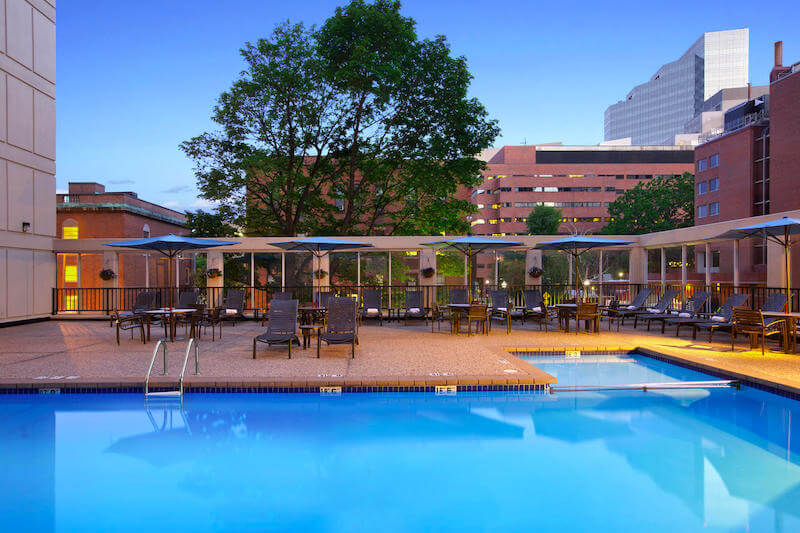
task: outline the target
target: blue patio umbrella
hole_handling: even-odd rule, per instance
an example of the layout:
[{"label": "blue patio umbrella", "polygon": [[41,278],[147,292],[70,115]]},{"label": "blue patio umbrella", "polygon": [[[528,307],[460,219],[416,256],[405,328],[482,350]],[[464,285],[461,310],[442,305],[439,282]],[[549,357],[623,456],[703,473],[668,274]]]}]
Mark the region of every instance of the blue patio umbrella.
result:
[{"label": "blue patio umbrella", "polygon": [[[341,250],[346,250],[373,247],[370,243],[325,237],[306,237],[269,244],[289,251],[307,251],[313,254],[318,260],[325,255],[332,251]],[[312,278],[312,293],[315,288],[315,283]]]},{"label": "blue patio umbrella", "polygon": [[[619,240],[577,235],[537,244],[534,248],[540,250],[562,251],[571,255],[574,259],[577,266],[577,259],[584,253],[590,249],[632,244],[636,241]],[[575,282],[576,298],[578,293],[577,276],[575,276]]]},{"label": "blue patio umbrella", "polygon": [[173,234],[163,236],[108,243],[103,244],[107,246],[154,251],[161,253],[168,258],[168,267],[169,305],[172,306],[173,294],[173,259],[180,253],[189,250],[207,249],[208,248],[238,244],[240,243],[236,242],[215,240],[182,236],[177,236]]},{"label": "blue patio umbrella", "polygon": [[511,241],[475,236],[466,236],[464,237],[456,237],[422,244],[432,247],[437,250],[445,250],[450,249],[458,251],[464,254],[470,264],[469,273],[469,287],[472,288],[474,274],[471,267],[471,259],[480,253],[491,250],[505,249],[524,245],[521,242]]},{"label": "blue patio umbrella", "polygon": [[792,241],[790,236],[800,234],[800,219],[784,217],[778,219],[759,223],[730,230],[713,239],[732,239],[737,240],[747,238],[760,238],[774,242],[781,246],[784,251],[784,260],[787,297],[787,309],[791,310],[791,278],[790,258],[791,246],[800,241],[796,240]]}]

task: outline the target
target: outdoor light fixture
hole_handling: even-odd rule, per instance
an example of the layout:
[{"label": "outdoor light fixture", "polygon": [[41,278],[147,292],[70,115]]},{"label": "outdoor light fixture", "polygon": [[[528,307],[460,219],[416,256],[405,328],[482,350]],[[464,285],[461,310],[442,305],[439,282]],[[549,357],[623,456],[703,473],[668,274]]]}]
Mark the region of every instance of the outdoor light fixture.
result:
[{"label": "outdoor light fixture", "polygon": [[584,286],[588,286],[590,285],[590,281],[588,280],[584,280],[584,283],[583,281]]},{"label": "outdoor light fixture", "polygon": [[31,227],[31,223],[29,222],[22,222],[22,232],[29,232]]},{"label": "outdoor light fixture", "polygon": [[621,279],[624,275],[624,274],[621,270],[618,274],[618,275]]}]

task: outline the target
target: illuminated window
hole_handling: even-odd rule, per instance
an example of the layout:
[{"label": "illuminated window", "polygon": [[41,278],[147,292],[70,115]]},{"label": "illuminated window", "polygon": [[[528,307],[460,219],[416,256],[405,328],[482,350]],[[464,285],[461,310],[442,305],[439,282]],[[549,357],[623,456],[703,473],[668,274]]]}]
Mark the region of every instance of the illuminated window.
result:
[{"label": "illuminated window", "polygon": [[77,225],[72,226],[64,226],[62,230],[64,239],[79,239],[79,230]]},{"label": "illuminated window", "polygon": [[66,295],[64,303],[65,305],[65,310],[70,311],[77,311],[77,305],[78,299],[77,295]]},{"label": "illuminated window", "polygon": [[64,265],[64,283],[77,283],[78,279],[77,270],[77,265]]}]

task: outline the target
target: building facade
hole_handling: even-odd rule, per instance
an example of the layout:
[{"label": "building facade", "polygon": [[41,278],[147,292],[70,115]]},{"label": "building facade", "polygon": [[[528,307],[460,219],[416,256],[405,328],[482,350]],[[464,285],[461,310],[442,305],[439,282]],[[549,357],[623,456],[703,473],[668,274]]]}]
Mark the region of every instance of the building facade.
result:
[{"label": "building facade", "polygon": [[703,111],[703,103],[720,90],[731,87],[745,87],[748,82],[749,29],[741,29],[704,33],[679,59],[661,66],[648,82],[635,87],[627,94],[625,99],[606,108],[604,119],[605,141],[630,138],[633,145],[673,144],[675,135],[684,133],[684,126]]},{"label": "building facade", "polygon": [[608,223],[608,205],[626,191],[655,176],[678,175],[693,171],[694,154],[690,146],[590,146],[531,145],[527,146],[508,146],[486,153],[487,167],[483,174],[484,182],[472,191],[471,200],[479,210],[471,221],[472,233],[479,235],[527,235],[526,218],[536,205],[546,205],[558,208],[563,216],[560,232],[596,232]]},{"label": "building facade", "polygon": [[[68,240],[79,239],[143,238],[170,234],[183,234],[188,233],[184,226],[186,219],[184,214],[141,199],[133,192],[106,192],[104,186],[98,183],[70,182],[67,194],[56,194],[57,222],[57,237]],[[61,254],[57,255],[56,286],[62,289],[95,289],[119,284],[119,280],[124,280],[124,286],[166,286],[169,267],[165,258],[157,253],[126,252],[118,254],[110,251],[102,253],[87,253]],[[65,292],[63,305],[67,309],[79,309],[81,304],[76,290],[75,294]],[[177,271],[182,278],[188,278],[192,268],[190,259],[184,264],[179,260]],[[103,280],[98,273],[107,269],[115,274],[113,279]]]},{"label": "building facade", "polygon": [[0,18],[0,323],[44,317],[50,314],[52,281],[55,275],[55,258],[52,252],[52,243],[56,228],[55,198],[56,72],[55,1],[8,0],[0,4],[2,11]]},{"label": "building facade", "polygon": [[[729,109],[724,115],[724,128],[722,133],[695,148],[696,177],[695,182],[695,225],[701,225],[800,209],[800,195],[797,191],[800,180],[800,88],[800,62],[791,67],[784,67],[776,44],[776,65],[772,72],[768,93]],[[760,282],[766,279],[768,247],[762,242],[753,239],[742,243],[740,256],[742,281]],[[800,259],[796,258],[795,272],[800,271]],[[713,250],[721,250],[728,245],[714,245]]]}]

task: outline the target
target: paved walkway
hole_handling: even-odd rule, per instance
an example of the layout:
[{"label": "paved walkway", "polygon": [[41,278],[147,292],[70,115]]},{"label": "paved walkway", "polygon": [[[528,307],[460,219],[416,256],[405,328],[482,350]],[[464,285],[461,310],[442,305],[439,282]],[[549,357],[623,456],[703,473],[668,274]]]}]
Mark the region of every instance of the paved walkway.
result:
[{"label": "paved walkway", "polygon": [[[321,358],[317,360],[315,346],[308,350],[294,349],[292,360],[286,359],[286,349],[258,344],[258,359],[252,360],[252,338],[264,329],[255,322],[243,322],[234,327],[226,323],[222,339],[213,342],[205,335],[200,342],[200,376],[189,376],[186,381],[193,386],[287,386],[350,385],[381,386],[509,384],[546,384],[555,382],[554,378],[508,352],[516,350],[557,350],[573,349],[618,351],[641,348],[697,365],[720,370],[734,376],[747,377],[800,394],[800,357],[770,350],[762,357],[760,350],[750,351],[744,339],[737,342],[737,352],[730,352],[729,339],[725,333],[718,334],[719,343],[693,342],[689,334],[676,339],[674,332],[663,335],[625,327],[620,332],[603,330],[600,334],[540,332],[537,325],[514,326],[510,334],[498,326],[488,335],[450,335],[445,323],[443,331],[431,333],[430,326],[391,324],[362,326],[355,359],[350,359],[350,346],[323,347]],[[0,329],[0,386],[20,385],[45,386],[50,384],[141,385],[156,341],[144,345],[122,331],[122,344],[117,346],[107,321],[52,320],[44,322]],[[186,347],[186,340],[169,343],[168,377],[156,381],[175,382]]]}]

